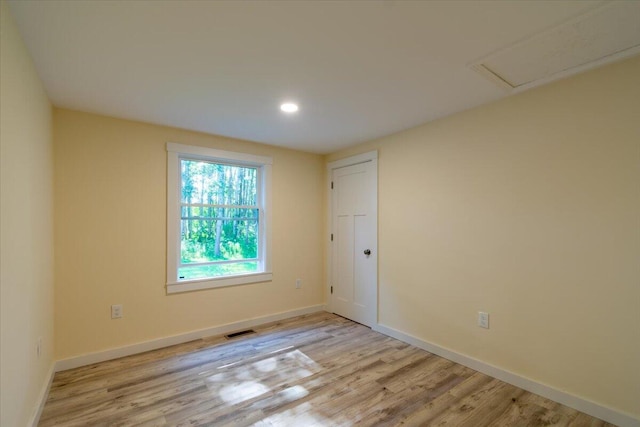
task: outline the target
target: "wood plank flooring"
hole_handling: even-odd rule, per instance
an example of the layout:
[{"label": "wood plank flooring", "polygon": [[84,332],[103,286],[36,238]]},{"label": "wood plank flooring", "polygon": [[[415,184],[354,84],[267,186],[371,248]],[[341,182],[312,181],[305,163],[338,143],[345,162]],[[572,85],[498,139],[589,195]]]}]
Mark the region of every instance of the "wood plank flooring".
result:
[{"label": "wood plank flooring", "polygon": [[409,426],[610,426],[612,425],[371,330],[361,325],[328,313],[316,313],[254,328],[257,333],[232,339],[213,337],[119,359],[56,373],[39,426],[187,426],[202,425],[225,426],[346,426],[354,425]]}]

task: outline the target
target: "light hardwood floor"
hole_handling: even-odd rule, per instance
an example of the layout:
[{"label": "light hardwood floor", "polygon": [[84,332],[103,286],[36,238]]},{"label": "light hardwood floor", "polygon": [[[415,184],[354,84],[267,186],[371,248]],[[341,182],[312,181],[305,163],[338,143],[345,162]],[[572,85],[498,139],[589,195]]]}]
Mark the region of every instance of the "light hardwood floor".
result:
[{"label": "light hardwood floor", "polygon": [[354,425],[542,426],[612,426],[607,423],[378,333],[351,321],[328,313],[316,313],[254,328],[257,333],[232,339],[213,337],[128,357],[57,373],[40,420],[40,426],[166,426],[214,425],[219,426],[343,426]]}]

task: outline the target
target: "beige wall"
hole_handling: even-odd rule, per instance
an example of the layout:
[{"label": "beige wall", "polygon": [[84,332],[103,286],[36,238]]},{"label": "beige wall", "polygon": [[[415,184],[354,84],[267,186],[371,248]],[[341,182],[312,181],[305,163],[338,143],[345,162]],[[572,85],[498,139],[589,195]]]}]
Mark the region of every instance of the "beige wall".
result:
[{"label": "beige wall", "polygon": [[[0,426],[25,426],[35,414],[39,403],[38,396],[48,382],[48,374],[53,365],[54,330],[53,325],[53,167],[51,125],[51,106],[29,56],[13,22],[7,4],[3,1],[0,6],[0,152],[1,163],[0,218],[1,223],[0,282],[0,349],[1,371]],[[42,337],[42,354],[37,358],[36,347],[38,337]]]},{"label": "beige wall", "polygon": [[[55,360],[323,303],[323,160],[321,156],[181,130],[59,109],[54,109],[52,146],[50,104],[5,6],[2,1],[1,20],[1,369],[1,425],[24,425],[32,415],[54,359],[53,227],[55,231]],[[637,399],[640,394],[640,195],[640,59],[635,58],[325,157],[329,161],[373,149],[379,149],[379,323],[612,408],[640,416]],[[166,296],[164,289],[166,254],[166,141],[273,156],[273,282]],[[475,327],[477,310],[491,313],[491,330]],[[109,305],[124,304],[124,319],[110,320]],[[43,354],[38,360],[35,350],[37,337],[43,337]],[[303,289],[295,290],[295,278],[303,279]]]},{"label": "beige wall", "polygon": [[[373,149],[379,149],[379,318],[382,324],[593,401],[640,416],[640,208],[640,58],[635,58],[502,100],[326,157],[328,161]],[[485,330],[475,326],[478,310],[490,312],[491,329]]]},{"label": "beige wall", "polygon": [[[321,234],[323,211],[322,189],[323,161],[321,156],[176,129],[59,109],[54,109],[56,247],[56,357],[60,359],[309,306],[322,303],[323,260]],[[166,142],[197,145],[272,157],[273,259],[273,282],[214,289],[167,296],[165,292],[166,274]],[[111,321],[110,304],[124,304],[124,318]],[[295,290],[295,278],[302,278],[302,289]]]}]

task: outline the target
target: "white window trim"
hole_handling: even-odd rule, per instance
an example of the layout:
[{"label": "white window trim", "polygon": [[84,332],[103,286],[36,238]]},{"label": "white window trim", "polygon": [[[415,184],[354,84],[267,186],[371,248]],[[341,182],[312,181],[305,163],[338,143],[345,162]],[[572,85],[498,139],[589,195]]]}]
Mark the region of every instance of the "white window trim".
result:
[{"label": "white window trim", "polygon": [[[271,174],[272,158],[248,154],[180,144],[168,142],[166,148],[168,153],[167,172],[167,281],[166,286],[168,294],[270,281],[272,280],[271,259]],[[180,210],[180,190],[181,186],[180,161],[182,157],[193,159],[198,159],[256,167],[260,169],[261,173],[259,178],[261,205],[260,217],[259,252],[261,256],[261,271],[257,273],[201,279],[177,281],[180,252],[180,230],[179,226]]]}]

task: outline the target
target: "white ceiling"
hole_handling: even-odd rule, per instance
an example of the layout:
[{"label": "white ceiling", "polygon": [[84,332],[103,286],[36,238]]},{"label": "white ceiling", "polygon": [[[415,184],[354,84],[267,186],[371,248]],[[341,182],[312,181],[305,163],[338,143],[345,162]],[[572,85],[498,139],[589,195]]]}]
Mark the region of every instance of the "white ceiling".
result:
[{"label": "white ceiling", "polygon": [[[389,1],[298,2],[282,1],[47,1],[11,1],[9,5],[49,96],[55,106],[200,131],[325,154],[356,143],[397,132],[431,120],[507,96],[509,92],[470,67],[480,59],[606,6],[601,1],[427,1],[421,2]],[[277,108],[286,99],[300,103],[300,112],[287,117]],[[616,21],[604,24],[608,31],[616,33]]]}]

